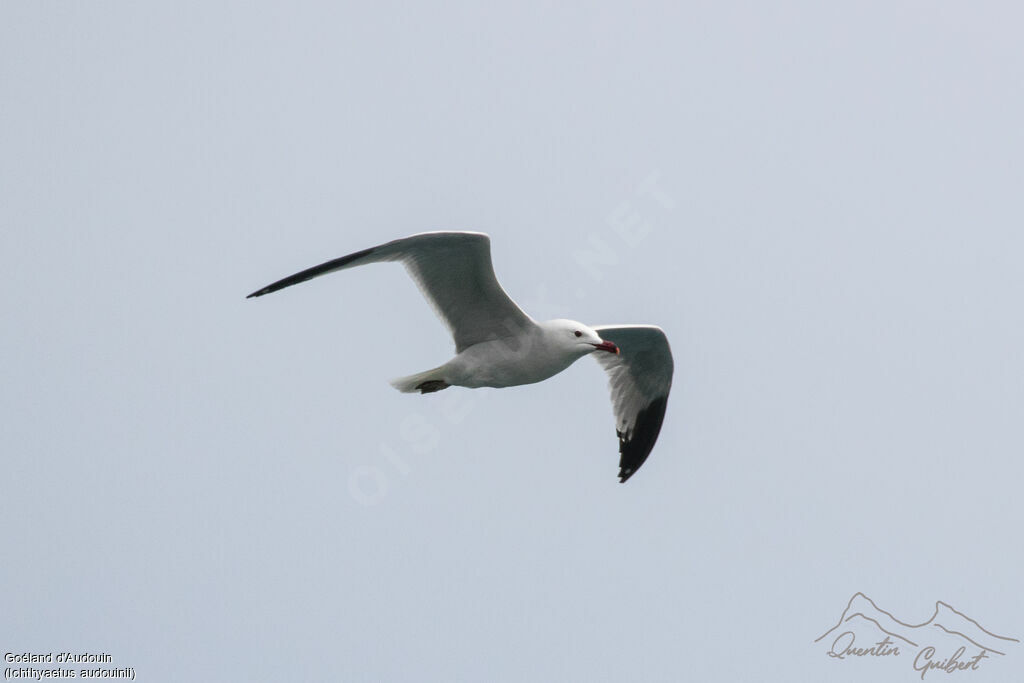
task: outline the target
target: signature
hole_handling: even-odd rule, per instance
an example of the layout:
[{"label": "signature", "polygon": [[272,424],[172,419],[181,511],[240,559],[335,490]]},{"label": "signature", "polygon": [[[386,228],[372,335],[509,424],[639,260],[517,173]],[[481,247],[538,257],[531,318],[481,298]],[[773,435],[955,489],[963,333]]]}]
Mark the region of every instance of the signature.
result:
[{"label": "signature", "polygon": [[997,634],[984,628],[979,622],[941,601],[936,602],[934,612],[928,620],[920,623],[905,622],[881,608],[863,593],[857,592],[852,596],[835,625],[814,641],[831,643],[825,654],[832,659],[865,658],[877,660],[890,660],[913,653],[912,667],[923,681],[930,671],[949,673],[976,671],[993,656],[1004,657],[1019,639]]}]

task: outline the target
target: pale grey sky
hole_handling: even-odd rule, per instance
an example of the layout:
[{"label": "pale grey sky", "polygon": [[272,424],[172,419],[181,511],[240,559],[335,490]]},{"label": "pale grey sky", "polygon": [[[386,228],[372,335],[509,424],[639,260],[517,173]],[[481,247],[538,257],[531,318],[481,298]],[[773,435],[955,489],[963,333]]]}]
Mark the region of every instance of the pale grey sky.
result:
[{"label": "pale grey sky", "polygon": [[[6,2],[0,8],[0,247],[7,284],[0,329],[4,462],[0,645],[4,652],[106,652],[141,680],[679,681],[919,680],[910,659],[834,661],[813,640],[833,625],[857,590],[906,622],[924,622],[942,599],[997,633],[1024,639],[1020,495],[1024,392],[1024,234],[1024,55],[1019,35],[1024,12],[1012,3],[520,3],[510,4]],[[487,231],[505,289],[535,316],[663,326],[672,342],[677,374],[661,439],[641,472],[619,486],[614,426],[602,371],[588,358],[544,384],[499,391],[454,389],[425,397],[395,393],[386,380],[443,363],[453,351],[449,337],[399,266],[379,265],[329,276],[255,301],[244,295],[295,270],[394,238],[435,228]],[[970,682],[1019,679],[1024,648],[957,675]],[[616,226],[632,220],[644,234],[628,240]]]}]

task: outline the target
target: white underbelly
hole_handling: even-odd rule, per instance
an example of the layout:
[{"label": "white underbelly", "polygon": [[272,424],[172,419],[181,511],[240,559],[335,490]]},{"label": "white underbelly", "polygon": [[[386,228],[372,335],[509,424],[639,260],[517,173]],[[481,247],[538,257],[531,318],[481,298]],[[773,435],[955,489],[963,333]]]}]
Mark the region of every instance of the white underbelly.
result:
[{"label": "white underbelly", "polygon": [[499,388],[534,383],[545,380],[567,368],[579,357],[547,354],[541,346],[524,344],[519,348],[513,348],[500,340],[476,345],[462,352],[445,365],[445,380],[450,384],[472,388],[487,387]]}]

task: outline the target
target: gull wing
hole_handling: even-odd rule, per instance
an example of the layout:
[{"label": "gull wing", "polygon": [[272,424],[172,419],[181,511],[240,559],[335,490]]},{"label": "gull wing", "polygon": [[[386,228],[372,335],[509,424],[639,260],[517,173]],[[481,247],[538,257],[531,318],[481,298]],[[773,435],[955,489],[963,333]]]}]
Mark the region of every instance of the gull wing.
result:
[{"label": "gull wing", "polygon": [[599,326],[594,328],[603,340],[614,342],[621,349],[619,354],[593,354],[608,374],[617,433],[620,443],[620,481],[624,483],[640,468],[655,445],[664,419],[674,366],[670,346],[664,333],[659,327],[643,325]]},{"label": "gull wing", "polygon": [[387,261],[400,261],[453,335],[457,353],[480,342],[507,337],[536,324],[504,291],[494,275],[490,252],[490,240],[486,234],[471,232],[430,232],[399,239],[326,262],[282,279],[250,294],[247,298],[258,297],[331,272],[366,264]]}]

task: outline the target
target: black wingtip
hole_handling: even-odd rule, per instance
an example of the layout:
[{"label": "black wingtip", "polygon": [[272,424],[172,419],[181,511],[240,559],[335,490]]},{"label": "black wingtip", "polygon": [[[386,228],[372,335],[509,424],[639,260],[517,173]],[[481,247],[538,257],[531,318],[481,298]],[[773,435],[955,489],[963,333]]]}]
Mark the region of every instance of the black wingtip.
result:
[{"label": "black wingtip", "polygon": [[374,247],[328,261],[277,281],[265,287],[250,294],[246,298],[259,297],[302,282],[343,267],[356,260],[369,255],[376,251],[379,247]]},{"label": "black wingtip", "polygon": [[296,283],[309,279],[308,277],[299,279],[297,276],[290,276],[290,277],[267,286],[247,295],[246,299],[255,298],[274,292]]},{"label": "black wingtip", "polygon": [[639,470],[644,463],[653,448],[661,429],[667,406],[667,395],[656,398],[638,413],[635,423],[628,436],[617,431],[620,441],[620,483],[624,483]]}]

